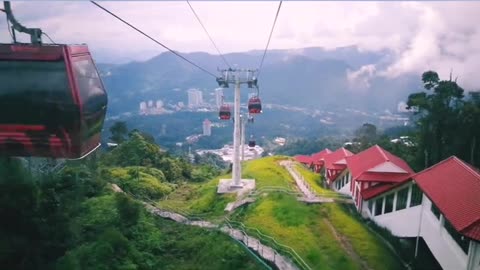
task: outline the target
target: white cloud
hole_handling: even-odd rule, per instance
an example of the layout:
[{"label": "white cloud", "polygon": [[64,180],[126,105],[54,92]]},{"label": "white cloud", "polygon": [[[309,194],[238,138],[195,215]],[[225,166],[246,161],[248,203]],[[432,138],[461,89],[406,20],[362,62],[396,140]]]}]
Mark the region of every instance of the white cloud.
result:
[{"label": "white cloud", "polygon": [[370,88],[370,81],[376,74],[376,69],[375,65],[371,64],[369,65],[365,65],[361,67],[357,70],[355,71],[347,70],[347,78],[352,89],[366,89]]}]

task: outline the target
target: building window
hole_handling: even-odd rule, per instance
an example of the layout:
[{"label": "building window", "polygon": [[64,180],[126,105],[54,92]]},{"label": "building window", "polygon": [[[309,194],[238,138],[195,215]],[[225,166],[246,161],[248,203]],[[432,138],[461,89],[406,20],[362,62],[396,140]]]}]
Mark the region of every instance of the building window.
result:
[{"label": "building window", "polygon": [[368,203],[368,208],[371,214],[373,215],[373,204],[374,204],[373,200],[369,200]]},{"label": "building window", "polygon": [[408,187],[402,189],[397,192],[396,210],[398,211],[399,210],[405,209],[407,205],[408,193]]},{"label": "building window", "polygon": [[382,205],[383,197],[378,199],[377,199],[375,204],[374,213],[375,216],[382,214]]},{"label": "building window", "polygon": [[457,231],[450,222],[446,219],[444,221],[444,226],[447,231],[450,235],[466,254],[468,254],[469,244],[469,240],[461,235],[461,234],[457,232]]},{"label": "building window", "polygon": [[441,214],[439,210],[433,202],[432,202],[431,206],[431,210],[433,214],[438,218],[436,219],[440,219],[440,214]]},{"label": "building window", "polygon": [[393,211],[393,209],[394,193],[391,193],[385,197],[385,206],[384,213],[389,213]]},{"label": "building window", "polygon": [[422,197],[423,193],[422,192],[415,183],[412,185],[412,189],[411,200],[410,207],[413,207],[421,204],[422,202]]}]

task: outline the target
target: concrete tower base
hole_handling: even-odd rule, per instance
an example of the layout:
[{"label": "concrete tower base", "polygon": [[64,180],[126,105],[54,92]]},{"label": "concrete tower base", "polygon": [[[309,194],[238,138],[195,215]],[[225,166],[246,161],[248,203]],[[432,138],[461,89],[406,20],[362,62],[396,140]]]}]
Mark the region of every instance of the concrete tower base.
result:
[{"label": "concrete tower base", "polygon": [[218,186],[217,191],[218,194],[231,193],[237,193],[237,195],[240,195],[248,192],[255,189],[255,185],[256,185],[255,179],[241,179],[240,184],[241,185],[234,185],[233,180],[231,179],[220,179]]}]

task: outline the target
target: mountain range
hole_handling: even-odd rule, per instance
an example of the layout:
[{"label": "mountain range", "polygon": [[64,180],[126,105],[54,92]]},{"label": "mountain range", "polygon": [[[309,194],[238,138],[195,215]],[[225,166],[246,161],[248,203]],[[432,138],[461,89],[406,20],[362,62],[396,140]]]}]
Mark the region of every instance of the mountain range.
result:
[{"label": "mountain range", "polygon": [[[372,111],[396,110],[398,102],[406,100],[409,94],[420,89],[420,75],[404,75],[393,79],[377,76],[371,76],[368,81],[361,80],[355,81],[349,75],[365,66],[386,67],[392,60],[390,51],[372,52],[362,51],[354,46],[328,50],[318,47],[284,50],[270,50],[267,54],[259,79],[260,95],[264,103],[270,103],[322,109],[349,108]],[[204,91],[204,98],[218,86],[213,76],[207,74],[170,52],[165,52],[146,61],[116,65],[103,63],[97,64],[109,95],[109,115],[137,110],[140,101],[162,99],[165,103],[187,102],[187,89],[196,88]],[[255,68],[259,66],[263,51],[256,50],[246,52],[225,54],[224,56],[230,64],[239,68]],[[201,52],[182,53],[183,56],[214,74],[218,74],[217,68],[226,68],[220,56]],[[233,86],[225,91],[226,101],[233,101]],[[243,99],[252,90],[242,91]]]}]

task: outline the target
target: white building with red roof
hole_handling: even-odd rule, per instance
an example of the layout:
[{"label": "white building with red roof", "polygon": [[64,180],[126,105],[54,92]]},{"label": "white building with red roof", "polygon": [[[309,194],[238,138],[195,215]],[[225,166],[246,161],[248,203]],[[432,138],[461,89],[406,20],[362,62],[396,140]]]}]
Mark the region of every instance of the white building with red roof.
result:
[{"label": "white building with red roof", "polygon": [[406,162],[400,158],[390,153],[379,146],[375,145],[357,154],[346,157],[347,169],[347,173],[351,174],[350,191],[357,209],[362,213],[363,202],[377,195],[387,191],[409,180],[411,176],[414,172]]},{"label": "white building with red roof", "polygon": [[326,148],[325,149],[319,152],[309,155],[311,156],[303,155],[298,155],[294,156],[294,159],[299,162],[310,168],[314,171],[318,173],[319,173],[321,169],[323,166],[323,159],[325,155],[332,153],[331,149]]},{"label": "white building with red roof", "polygon": [[371,197],[365,196],[366,206],[362,208],[362,214],[369,217],[379,225],[389,229],[394,235],[402,237],[422,237],[443,269],[455,269],[480,270],[480,175],[479,171],[456,157],[451,157],[435,165],[411,176],[411,181],[400,182],[381,192],[377,192]]},{"label": "white building with red roof", "polygon": [[305,155],[296,155],[295,157],[294,155],[294,159],[298,162],[301,163],[306,166],[309,166],[310,165],[312,161],[311,156]]},{"label": "white building with red roof", "polygon": [[324,156],[323,161],[324,165],[322,171],[327,184],[335,190],[345,194],[351,195],[350,189],[348,184],[351,179],[351,175],[347,169],[346,157],[352,156],[354,154],[342,147],[333,152],[328,154]]}]

